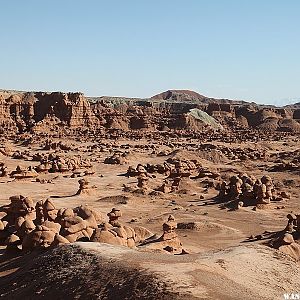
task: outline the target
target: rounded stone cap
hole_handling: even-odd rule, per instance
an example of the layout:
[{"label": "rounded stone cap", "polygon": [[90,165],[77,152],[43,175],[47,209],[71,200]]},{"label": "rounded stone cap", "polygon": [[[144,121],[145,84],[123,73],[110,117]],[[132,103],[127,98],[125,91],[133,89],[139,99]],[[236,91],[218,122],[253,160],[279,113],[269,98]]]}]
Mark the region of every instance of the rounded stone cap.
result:
[{"label": "rounded stone cap", "polygon": [[294,213],[289,213],[287,216],[288,219],[292,221],[292,220],[296,220],[297,219],[296,215],[292,214]]},{"label": "rounded stone cap", "polygon": [[263,175],[265,176],[262,176],[261,180],[262,184],[263,182],[264,184],[272,181],[271,177],[267,175]]},{"label": "rounded stone cap", "polygon": [[14,244],[15,243],[19,241],[20,239],[17,235],[13,234],[11,234],[5,241],[6,245]]},{"label": "rounded stone cap", "polygon": [[121,217],[122,215],[122,211],[121,213],[120,209],[114,208],[106,215],[109,217]]},{"label": "rounded stone cap", "polygon": [[44,204],[43,207],[46,211],[53,210],[55,209],[55,207],[53,203],[48,199],[47,199]]},{"label": "rounded stone cap", "polygon": [[294,242],[294,239],[292,234],[286,233],[285,233],[282,240],[287,244],[290,244]]},{"label": "rounded stone cap", "polygon": [[173,215],[169,215],[168,220],[169,221],[175,221],[175,217]]},{"label": "rounded stone cap", "polygon": [[21,227],[25,229],[32,229],[32,230],[36,228],[36,227],[32,220],[28,219],[27,219],[22,223]]}]

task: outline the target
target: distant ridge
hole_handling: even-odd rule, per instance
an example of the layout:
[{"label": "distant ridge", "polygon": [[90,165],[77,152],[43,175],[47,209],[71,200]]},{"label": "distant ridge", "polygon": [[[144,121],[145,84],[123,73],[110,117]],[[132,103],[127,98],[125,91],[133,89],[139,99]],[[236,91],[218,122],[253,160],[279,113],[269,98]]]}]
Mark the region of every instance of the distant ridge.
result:
[{"label": "distant ridge", "polygon": [[[294,98],[295,103],[285,105],[267,104],[260,104],[253,102],[242,100],[235,100],[223,98],[221,99],[210,97],[208,97],[191,90],[181,90],[171,89],[147,98],[114,96],[85,96],[90,102],[94,103],[100,101],[116,102],[139,101],[159,101],[182,102],[186,102],[198,104],[206,104],[215,103],[237,105],[255,105],[261,107],[272,107],[295,108],[299,108],[300,104],[300,98]],[[0,89],[0,94],[7,96],[15,94],[23,94],[32,92],[36,93],[39,91],[25,91],[9,89]],[[44,91],[44,93],[53,93],[50,91]]]},{"label": "distant ridge", "polygon": [[295,103],[285,105],[284,107],[288,108],[299,107],[300,105],[300,98],[296,98],[298,99],[294,99]]},{"label": "distant ridge", "polygon": [[235,105],[250,104],[250,102],[245,101],[241,100],[219,99],[208,97],[191,90],[168,90],[166,91],[156,95],[152,96],[151,99],[156,100],[174,101],[181,102],[191,102],[207,104],[212,103],[218,103]]},{"label": "distant ridge", "polygon": [[229,130],[234,130],[238,128],[253,128],[264,131],[276,131],[300,133],[300,106],[282,107],[270,106],[235,100],[209,98],[193,91],[183,90],[170,90],[149,98],[99,97],[85,97],[83,93],[77,92],[73,93],[55,92],[28,92],[8,91],[0,92],[0,123],[3,131],[19,133],[30,132],[43,132],[47,130],[65,130],[83,128],[95,128],[103,130],[110,129],[159,131],[163,129],[172,130],[182,130],[201,131],[206,128],[221,130],[221,126],[215,126],[213,119],[218,123]]},{"label": "distant ridge", "polygon": [[175,98],[183,98],[187,100],[202,100],[209,99],[209,98],[198,93],[190,90],[168,90],[166,91],[161,93],[153,96],[151,97],[152,99],[163,100],[169,100]]}]

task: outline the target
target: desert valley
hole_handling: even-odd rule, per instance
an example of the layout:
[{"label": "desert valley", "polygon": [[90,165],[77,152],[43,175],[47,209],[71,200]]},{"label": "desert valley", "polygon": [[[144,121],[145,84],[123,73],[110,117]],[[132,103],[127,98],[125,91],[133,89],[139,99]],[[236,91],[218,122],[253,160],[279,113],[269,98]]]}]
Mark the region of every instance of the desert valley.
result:
[{"label": "desert valley", "polygon": [[224,99],[210,98],[188,90],[171,90],[146,99],[113,97],[87,97],[81,93],[43,92],[28,92],[0,90],[0,236],[1,246],[0,269],[0,297],[4,299],[258,299],[281,299],[285,293],[300,291],[300,210],[299,203],[300,173],[300,103],[281,107]]}]

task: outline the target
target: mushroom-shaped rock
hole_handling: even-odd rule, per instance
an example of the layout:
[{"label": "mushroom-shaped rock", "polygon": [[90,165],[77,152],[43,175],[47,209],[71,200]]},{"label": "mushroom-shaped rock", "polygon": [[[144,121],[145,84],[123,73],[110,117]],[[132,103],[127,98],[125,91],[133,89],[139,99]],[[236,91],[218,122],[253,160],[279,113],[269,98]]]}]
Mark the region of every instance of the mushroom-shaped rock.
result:
[{"label": "mushroom-shaped rock", "polygon": [[45,201],[41,200],[37,202],[35,206],[36,213],[36,217],[35,222],[37,225],[41,225],[44,221],[45,220],[44,209],[44,202]]},{"label": "mushroom-shaped rock", "polygon": [[28,219],[26,219],[22,224],[19,231],[18,230],[18,234],[22,239],[27,235],[33,231],[36,227],[32,220]]},{"label": "mushroom-shaped rock", "polygon": [[70,241],[68,242],[74,242],[84,237],[88,238],[92,235],[92,231],[91,230],[87,230],[88,226],[87,222],[80,217],[79,216],[75,216],[73,217],[67,217],[62,220],[62,228],[61,232],[64,237]]},{"label": "mushroom-shaped rock", "polygon": [[84,220],[87,222],[87,226],[95,229],[98,228],[97,222],[95,216],[95,214],[98,218],[101,217],[100,214],[97,213],[92,210],[86,205],[82,205],[74,209],[74,212]]},{"label": "mushroom-shaped rock", "polygon": [[10,234],[12,235],[8,236],[6,240],[5,239],[6,251],[14,251],[19,250],[18,247],[21,243],[20,237],[15,234]]},{"label": "mushroom-shaped rock", "polygon": [[69,244],[70,243],[69,240],[62,236],[57,233],[56,232],[53,243],[52,242],[51,247],[54,247],[66,244]]},{"label": "mushroom-shaped rock", "polygon": [[48,228],[54,232],[54,233],[58,234],[60,232],[61,226],[60,224],[49,220],[47,220],[43,222],[42,225]]},{"label": "mushroom-shaped rock", "polygon": [[122,216],[122,212],[117,208],[113,208],[107,215],[109,218],[109,223],[114,226],[116,225],[114,224],[118,224],[118,221],[121,216]]},{"label": "mushroom-shaped rock", "polygon": [[43,204],[43,209],[45,214],[49,211],[54,210],[56,209],[54,204],[51,200],[47,199]]},{"label": "mushroom-shaped rock", "polygon": [[79,185],[79,189],[76,194],[76,195],[87,194],[87,195],[91,194],[94,188],[93,186],[90,186],[90,182],[86,179],[83,178],[78,181]]},{"label": "mushroom-shaped rock", "polygon": [[115,245],[125,245],[124,239],[123,239],[120,237],[118,235],[115,231],[111,230],[111,225],[107,223],[103,223],[105,224],[102,224],[102,228],[99,228],[95,230],[91,238],[91,241],[94,242],[105,243]]},{"label": "mushroom-shaped rock", "polygon": [[40,225],[36,227],[36,229],[29,234],[24,237],[22,244],[22,250],[25,252],[32,251],[35,249],[41,250],[50,247],[54,240],[55,234],[53,231],[46,227],[41,225]]}]

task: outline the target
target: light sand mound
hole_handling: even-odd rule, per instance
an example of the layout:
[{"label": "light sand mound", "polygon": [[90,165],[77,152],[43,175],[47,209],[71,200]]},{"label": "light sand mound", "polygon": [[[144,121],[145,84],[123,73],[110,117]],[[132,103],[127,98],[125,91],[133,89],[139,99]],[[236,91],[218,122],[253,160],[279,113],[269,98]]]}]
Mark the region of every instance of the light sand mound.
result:
[{"label": "light sand mound", "polygon": [[208,125],[212,127],[213,129],[218,130],[222,130],[224,129],[222,125],[218,123],[216,119],[209,115],[205,112],[199,109],[195,108],[194,109],[190,109],[190,110],[188,113],[189,116],[191,116],[197,120],[201,121],[202,122],[206,125]]},{"label": "light sand mound", "polygon": [[228,163],[229,160],[227,158],[222,152],[215,149],[213,149],[209,151],[207,150],[199,150],[197,153],[200,158],[216,164],[224,164]]},{"label": "light sand mound", "polygon": [[268,247],[257,245],[238,246],[219,251],[210,252],[202,254],[194,254],[190,255],[176,256],[165,254],[142,253],[132,250],[115,247],[113,251],[109,250],[103,251],[108,247],[99,244],[83,243],[81,245],[86,249],[93,249],[98,252],[104,253],[117,259],[122,262],[126,261],[129,265],[133,262],[159,276],[170,286],[177,292],[184,294],[190,293],[189,299],[194,299],[194,297],[201,299],[226,299],[281,299],[284,292],[296,291],[300,289],[300,277],[299,266],[288,256]]},{"label": "light sand mound", "polygon": [[[115,248],[105,244],[89,243],[93,246],[98,245],[103,245],[102,250],[109,250],[109,255],[102,255],[101,246],[98,253],[87,251],[77,245],[62,246],[42,254],[28,255],[21,257],[18,262],[21,266],[19,270],[6,276],[1,279],[0,288],[0,298],[7,299],[21,300],[28,299],[109,299],[107,300],[124,299],[132,300],[139,299],[163,300],[174,299],[191,299],[182,295],[180,297],[174,292],[154,274],[133,263],[128,265],[126,261],[122,262],[115,259],[115,255],[124,251],[126,252],[127,248]],[[11,266],[16,266],[13,262]]]},{"label": "light sand mound", "polygon": [[199,232],[211,232],[209,233],[216,232],[224,232],[233,234],[238,232],[238,230],[221,224],[213,222],[207,221],[198,221],[196,222],[182,222],[177,224],[177,228],[183,230],[191,230]]},{"label": "light sand mound", "polygon": [[282,131],[286,131],[295,133],[299,133],[300,131],[300,125],[296,120],[292,119],[284,118],[286,119],[282,119],[279,123],[279,130]]},{"label": "light sand mound", "polygon": [[[284,293],[289,293],[300,290],[300,276],[299,267],[292,259],[276,250],[264,246],[254,245],[239,246],[203,254],[181,255],[172,255],[139,251],[123,247],[97,243],[77,243],[72,245],[63,246],[34,258],[24,256],[19,263],[24,265],[17,271],[1,279],[0,294],[5,299],[125,299],[213,299],[221,300],[238,299],[282,299]],[[10,268],[6,263],[5,268]]]},{"label": "light sand mound", "polygon": [[205,164],[205,160],[216,164],[224,164],[228,163],[229,160],[227,158],[222,152],[215,149],[200,149],[196,151],[179,150],[175,150],[171,152],[170,157],[174,160],[183,160],[183,161],[187,159],[189,160],[193,160],[198,161]]},{"label": "light sand mound", "polygon": [[300,132],[300,125],[296,120],[289,118],[280,119],[277,117],[270,117],[268,118],[267,118],[259,125],[256,127],[260,130],[267,131],[277,131],[275,130],[287,132],[298,133]]},{"label": "light sand mound", "polygon": [[173,151],[168,155],[174,160],[197,160],[199,158],[197,154],[194,152],[193,152],[186,150],[177,149]]},{"label": "light sand mound", "polygon": [[258,111],[252,116],[251,121],[252,124],[253,122],[253,125],[257,125],[264,122],[267,119],[274,118],[278,118],[278,116],[274,111],[266,109],[262,109]]},{"label": "light sand mound", "polygon": [[110,202],[116,204],[127,204],[130,200],[130,198],[128,196],[124,195],[118,195],[114,196],[109,196],[103,197],[96,201],[101,202]]},{"label": "light sand mound", "polygon": [[257,126],[257,128],[263,131],[275,131],[277,130],[279,126],[278,123],[279,119],[275,117],[270,117],[266,119],[261,123],[261,124]]}]

